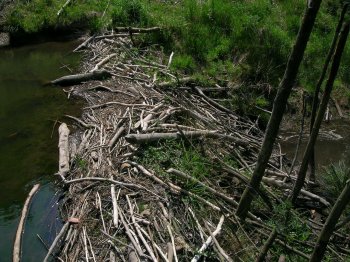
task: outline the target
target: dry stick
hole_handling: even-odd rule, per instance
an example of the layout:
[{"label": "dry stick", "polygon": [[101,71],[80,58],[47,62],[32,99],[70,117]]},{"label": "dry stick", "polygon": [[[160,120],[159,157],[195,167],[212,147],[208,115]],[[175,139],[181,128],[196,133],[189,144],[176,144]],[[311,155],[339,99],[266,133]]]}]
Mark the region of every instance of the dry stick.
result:
[{"label": "dry stick", "polygon": [[116,90],[103,85],[96,85],[98,86],[94,86],[87,89],[88,90],[106,90],[112,93],[118,93],[132,97],[134,97],[136,96],[130,93],[119,90]]},{"label": "dry stick", "polygon": [[58,145],[59,149],[59,174],[64,177],[69,171],[69,142],[68,140],[70,131],[65,123],[62,123],[58,129],[59,133],[59,141]]},{"label": "dry stick", "polygon": [[141,227],[139,228],[144,235],[150,240],[161,256],[166,262],[168,262],[168,258],[167,257],[163,252],[159,246],[155,243],[153,241],[149,235],[148,236],[147,232]]},{"label": "dry stick", "polygon": [[299,171],[298,177],[294,186],[292,196],[290,197],[293,204],[295,204],[298,196],[304,184],[308,165],[310,157],[316,141],[320,127],[321,126],[325,111],[328,104],[329,100],[333,87],[334,82],[337,75],[341,60],[344,48],[348,37],[349,31],[349,21],[344,26],[341,33],[340,32],[340,37],[334,56],[328,79],[325,88],[321,103],[319,107],[315,122],[308,142],[306,147],[301,165]]},{"label": "dry stick", "polygon": [[89,261],[89,254],[87,245],[86,232],[85,227],[83,227],[83,241],[85,253],[85,257],[87,262]]},{"label": "dry stick", "polygon": [[84,127],[87,128],[96,128],[100,130],[101,129],[97,126],[93,124],[88,124],[81,120],[81,119],[68,115],[64,115],[67,117],[74,120]]},{"label": "dry stick", "polygon": [[13,254],[13,262],[18,262],[22,259],[20,259],[21,255],[21,249],[22,235],[24,231],[24,226],[28,210],[29,210],[29,206],[33,197],[38,190],[40,186],[40,184],[35,184],[29,193],[23,207],[19,224],[17,228],[15,242],[14,241]]},{"label": "dry stick", "polygon": [[81,48],[85,48],[89,43],[90,42],[94,39],[95,36],[92,36],[88,38],[81,44],[76,48],[72,51],[75,52],[79,51]]},{"label": "dry stick", "polygon": [[287,66],[282,80],[279,86],[277,95],[276,95],[272,112],[265,134],[262,146],[258,156],[257,163],[250,182],[250,186],[247,186],[242,196],[238,207],[236,213],[239,218],[243,220],[246,218],[247,214],[251,207],[251,204],[255,196],[256,189],[259,188],[265,170],[269,161],[278,132],[281,121],[282,120],[288,98],[292,89],[295,84],[295,80],[313,27],[321,2],[321,0],[313,0],[313,7],[307,8],[303,19],[302,24],[298,33],[297,39],[287,63]]},{"label": "dry stick", "polygon": [[223,256],[224,260],[229,262],[233,262],[233,261],[223,249],[220,245],[219,243],[211,231],[207,223],[205,221],[205,225],[210,235],[211,236],[214,243],[221,256]]},{"label": "dry stick", "polygon": [[137,243],[131,232],[129,227],[124,218],[124,216],[122,210],[121,210],[118,205],[118,211],[120,214],[121,221],[125,229],[125,231],[129,239],[134,247],[136,251],[140,257],[144,257],[144,254],[142,250],[138,244]]},{"label": "dry stick", "polygon": [[125,162],[128,163],[135,167],[139,170],[144,174],[156,182],[162,185],[169,187],[173,190],[178,193],[180,192],[185,194],[196,199],[209,206],[215,210],[220,211],[221,209],[217,206],[208,201],[201,197],[189,191],[187,191],[178,186],[173,184],[169,182],[165,182],[160,179],[153,174],[142,166],[134,162],[128,160],[128,161]]},{"label": "dry stick", "polygon": [[144,33],[157,32],[161,30],[161,28],[159,27],[144,28],[126,27],[116,27],[112,29],[117,32],[125,32],[140,33]]},{"label": "dry stick", "polygon": [[[201,257],[203,252],[209,247],[212,241],[212,236],[209,236],[205,243],[202,245],[198,252],[200,254],[195,255],[191,261],[192,262],[197,262],[200,258]],[[220,220],[214,232],[212,232],[212,234],[214,237],[220,233],[222,226],[222,225],[224,221],[224,216],[221,216]]]},{"label": "dry stick", "polygon": [[[312,106],[312,110],[310,122],[310,136],[312,131],[316,117],[319,100],[318,98],[322,84],[326,75],[328,67],[333,55],[339,36],[343,23],[344,19],[348,6],[346,3],[343,7],[337,26],[335,32],[333,39],[324,64],[322,70],[320,77],[317,82],[313,96]],[[314,146],[312,149],[311,156],[309,162],[311,174],[310,177],[315,183],[315,157]]]},{"label": "dry stick", "polygon": [[[199,95],[205,99],[208,103],[222,111],[227,113],[231,115],[235,114],[230,110],[218,103],[213,100],[204,94],[202,90],[198,87],[193,88],[196,90]],[[237,118],[236,116],[235,118]]]},{"label": "dry stick", "polygon": [[95,66],[91,71],[92,72],[96,71],[97,70],[103,65],[108,62],[111,58],[118,56],[116,55],[118,54],[114,53],[109,55],[103,59],[98,63]]},{"label": "dry stick", "polygon": [[117,200],[115,194],[115,185],[113,185],[115,184],[111,185],[111,193],[113,209],[113,223],[116,228],[118,228],[118,217]]},{"label": "dry stick", "polygon": [[265,256],[266,258],[267,253],[274,241],[277,235],[277,231],[276,228],[274,228],[266,242],[263,247],[259,255],[256,260],[256,262],[261,262],[265,261]]},{"label": "dry stick", "polygon": [[60,15],[69,4],[70,4],[71,0],[67,0],[64,4],[59,10],[57,13],[57,16],[61,16]]},{"label": "dry stick", "polygon": [[204,244],[205,240],[203,234],[204,232],[198,220],[195,215],[195,214],[191,208],[189,206],[188,209],[192,216],[195,222],[196,223],[199,230],[198,230],[202,241]]},{"label": "dry stick", "polygon": [[[175,243],[174,238],[172,233],[170,224],[168,222],[167,227],[168,231],[170,236],[172,245],[172,249],[175,261],[176,262],[178,262],[178,260],[177,256]],[[168,256],[169,260],[171,260],[170,257],[169,258]]]},{"label": "dry stick", "polygon": [[100,212],[100,214],[103,226],[104,231],[107,232],[104,219],[102,211],[102,205],[100,196],[98,192],[96,194],[97,199]]},{"label": "dry stick", "polygon": [[108,145],[110,148],[114,146],[114,145],[118,140],[124,132],[125,130],[125,128],[124,127],[120,127],[112,138],[108,144]]},{"label": "dry stick", "polygon": [[141,240],[141,241],[145,247],[147,251],[150,255],[153,261],[156,262],[157,262],[157,260],[154,254],[154,253],[149,245],[143,236],[140,230],[140,226],[137,223],[134,216],[133,212],[133,208],[132,206],[128,195],[126,195],[126,198],[129,206],[131,219],[132,219],[133,224],[135,228],[136,232]]},{"label": "dry stick", "polygon": [[330,239],[336,227],[337,222],[342,213],[350,200],[350,180],[347,180],[346,184],[342,192],[338,198],[330,213],[322,230],[319,236],[311,257],[309,262],[316,262],[321,261],[326,251],[327,246]]},{"label": "dry stick", "polygon": [[92,109],[101,108],[112,105],[118,105],[130,107],[153,107],[153,105],[139,104],[129,104],[120,102],[112,101],[114,102],[109,102],[105,103],[92,106],[86,107],[83,109]]},{"label": "dry stick", "polygon": [[91,241],[86,231],[86,230],[85,228],[85,233],[89,244],[90,250],[90,251],[92,254],[93,260],[96,262],[96,259],[95,254],[92,247]]},{"label": "dry stick", "polygon": [[47,262],[51,254],[54,250],[54,249],[56,246],[58,242],[67,230],[69,228],[70,222],[66,222],[59,233],[56,237],[51,245],[49,250],[48,251],[48,252],[43,261],[43,262]]}]

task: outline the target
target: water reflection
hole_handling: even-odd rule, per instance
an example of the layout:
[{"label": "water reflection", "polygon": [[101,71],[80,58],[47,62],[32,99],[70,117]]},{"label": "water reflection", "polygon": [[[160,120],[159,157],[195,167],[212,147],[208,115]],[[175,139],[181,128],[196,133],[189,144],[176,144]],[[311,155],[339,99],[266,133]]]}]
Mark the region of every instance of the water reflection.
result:
[{"label": "water reflection", "polygon": [[[45,86],[43,84],[59,76],[70,73],[66,68],[60,68],[63,64],[73,68],[77,65],[78,57],[69,53],[74,49],[75,43],[46,43],[37,45],[11,49],[0,49],[0,56],[0,237],[0,261],[11,261],[12,246],[19,215],[24,201],[33,184],[39,180],[44,184],[52,178],[52,174],[57,171],[57,128],[56,121],[60,119],[63,114],[74,114],[80,106],[76,102],[68,101],[60,88]],[[26,228],[24,243],[26,255],[24,261],[41,261],[40,257],[44,254],[43,246],[35,235],[40,232],[46,241],[50,241],[47,226],[54,230],[60,224],[54,219],[56,215],[51,203],[55,192],[51,186],[45,185],[35,198]]]}]

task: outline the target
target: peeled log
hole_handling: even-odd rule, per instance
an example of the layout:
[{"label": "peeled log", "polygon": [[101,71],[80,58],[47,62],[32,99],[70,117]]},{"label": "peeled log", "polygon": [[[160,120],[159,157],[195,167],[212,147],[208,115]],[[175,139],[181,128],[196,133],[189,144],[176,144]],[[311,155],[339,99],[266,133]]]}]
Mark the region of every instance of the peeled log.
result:
[{"label": "peeled log", "polygon": [[70,131],[65,123],[62,123],[58,129],[59,133],[59,145],[58,143],[59,151],[59,171],[60,175],[65,176],[65,175],[69,170],[69,143],[68,139]]},{"label": "peeled log", "polygon": [[96,71],[88,72],[89,73],[70,75],[64,76],[55,80],[51,81],[50,83],[54,85],[67,86],[73,85],[92,80],[103,80],[103,79],[111,77],[111,73],[105,70],[94,70]]},{"label": "peeled log", "polygon": [[20,261],[21,251],[21,242],[22,236],[24,229],[25,219],[27,215],[31,201],[31,200],[34,195],[38,190],[40,186],[40,184],[35,184],[29,194],[27,198],[23,207],[21,216],[19,224],[17,229],[16,236],[13,249],[13,262],[18,262]]}]

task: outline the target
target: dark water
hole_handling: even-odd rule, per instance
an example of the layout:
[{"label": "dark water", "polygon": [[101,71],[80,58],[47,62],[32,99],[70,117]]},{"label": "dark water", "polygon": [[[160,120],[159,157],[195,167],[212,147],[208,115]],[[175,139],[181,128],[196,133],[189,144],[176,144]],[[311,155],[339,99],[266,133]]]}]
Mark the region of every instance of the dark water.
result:
[{"label": "dark water", "polygon": [[79,58],[69,53],[74,47],[75,43],[48,43],[11,49],[0,49],[0,261],[11,261],[14,237],[21,210],[26,197],[33,184],[38,182],[43,185],[34,199],[25,229],[23,248],[23,261],[41,261],[45,254],[46,249],[35,234],[39,234],[48,244],[52,239],[52,234],[59,229],[60,222],[54,218],[57,216],[54,201],[57,197],[56,190],[49,182],[53,180],[53,175],[57,170],[57,129],[56,120],[62,120],[62,115],[77,112],[78,107],[77,103],[67,99],[62,90],[63,89],[42,85],[46,82],[62,75],[70,73],[64,65],[74,68],[77,64]]},{"label": "dark water", "polygon": [[[327,166],[331,164],[335,164],[339,162],[344,162],[346,166],[350,166],[350,120],[340,119],[321,124],[322,126],[322,131],[328,132],[332,132],[336,134],[341,136],[343,138],[337,139],[332,139],[319,135],[318,140],[315,147],[315,158],[317,166],[318,171],[322,173],[323,169]],[[294,156],[295,150],[297,142],[297,136],[296,136],[286,141],[282,141],[281,144],[282,148],[282,152],[287,154],[287,155],[291,160]],[[303,142],[300,147],[300,150],[298,155],[298,159],[300,162],[304,151],[309,137],[304,137]],[[297,135],[298,131],[284,130],[281,133],[282,137],[289,137],[293,135]]]}]

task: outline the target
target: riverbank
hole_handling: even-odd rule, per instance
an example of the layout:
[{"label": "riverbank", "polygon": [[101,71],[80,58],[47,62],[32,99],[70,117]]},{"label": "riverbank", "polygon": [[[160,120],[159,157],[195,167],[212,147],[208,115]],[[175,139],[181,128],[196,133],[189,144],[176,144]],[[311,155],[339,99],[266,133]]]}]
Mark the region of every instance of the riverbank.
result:
[{"label": "riverbank", "polygon": [[[99,261],[109,258],[113,261],[163,260],[196,261],[202,256],[215,260],[229,257],[246,261],[254,260],[274,226],[280,230],[268,259],[275,260],[284,255],[292,261],[308,258],[320,229],[319,224],[331,203],[323,197],[304,190],[298,204],[304,212],[290,212],[290,205],[279,201],[287,196],[295,177],[288,174],[289,162],[276,147],[264,179],[265,186],[258,193],[261,197],[255,204],[247,224],[241,224],[234,214],[239,198],[245,187],[254,166],[263,135],[257,123],[218,103],[235,91],[226,85],[201,86],[195,79],[177,75],[170,69],[174,56],[168,56],[155,46],[135,47],[139,33],[131,34],[118,31],[87,39],[78,49],[84,49],[84,60],[82,72],[108,71],[108,79],[91,81],[65,89],[69,96],[75,95],[84,98],[87,104],[81,119],[73,118],[82,131],[69,135],[69,147],[65,146],[63,135],[60,151],[63,162],[59,175],[66,192],[61,208],[62,216],[66,224],[62,246],[58,248],[58,256],[65,261],[74,261],[85,258]],[[332,242],[329,257],[334,256],[333,251],[337,249],[337,255],[342,256],[341,249],[346,250],[346,236],[338,232],[342,244]],[[211,233],[216,239],[211,247],[203,244],[211,239]],[[61,134],[68,133],[64,125],[60,128]],[[82,75],[72,77],[78,79]]]}]

